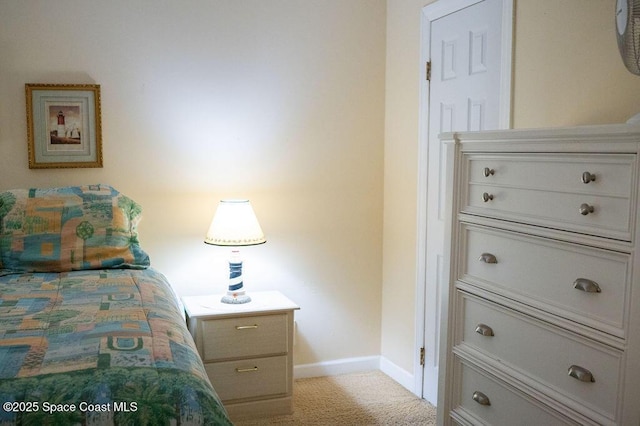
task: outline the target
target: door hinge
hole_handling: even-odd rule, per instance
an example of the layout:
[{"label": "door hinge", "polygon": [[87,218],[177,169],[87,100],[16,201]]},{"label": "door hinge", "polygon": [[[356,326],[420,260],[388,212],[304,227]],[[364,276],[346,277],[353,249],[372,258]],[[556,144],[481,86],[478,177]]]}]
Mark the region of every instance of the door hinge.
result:
[{"label": "door hinge", "polygon": [[423,366],[425,365],[425,347],[421,347],[420,350],[420,365]]},{"label": "door hinge", "polygon": [[431,81],[431,70],[432,66],[431,61],[427,61],[429,62],[426,62],[426,79],[427,81]]}]

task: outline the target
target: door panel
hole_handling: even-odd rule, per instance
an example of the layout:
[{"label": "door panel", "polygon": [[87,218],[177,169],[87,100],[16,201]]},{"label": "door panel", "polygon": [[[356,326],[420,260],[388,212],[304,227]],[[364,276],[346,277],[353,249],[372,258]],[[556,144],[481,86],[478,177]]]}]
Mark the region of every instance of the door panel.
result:
[{"label": "door panel", "polygon": [[[427,41],[432,72],[428,90],[428,108],[421,108],[428,115],[426,224],[425,285],[425,316],[424,331],[425,363],[423,373],[423,397],[435,404],[437,400],[440,306],[440,299],[447,286],[443,281],[444,246],[444,221],[446,198],[443,163],[445,152],[438,136],[442,132],[497,129],[501,126],[500,117],[504,116],[502,97],[504,72],[504,53],[503,45],[506,39],[511,44],[511,36],[503,37],[503,16],[507,13],[512,13],[512,0],[486,0],[461,2],[458,10],[443,11],[448,0],[440,0],[422,10],[435,10],[429,20]],[[509,24],[506,31],[512,31]],[[508,71],[510,74],[510,57]]]}]

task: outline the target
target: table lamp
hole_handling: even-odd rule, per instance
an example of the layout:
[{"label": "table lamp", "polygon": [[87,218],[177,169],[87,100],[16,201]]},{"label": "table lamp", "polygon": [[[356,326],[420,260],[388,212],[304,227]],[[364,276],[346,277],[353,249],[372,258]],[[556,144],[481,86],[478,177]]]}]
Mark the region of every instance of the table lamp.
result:
[{"label": "table lamp", "polygon": [[220,200],[220,201],[204,241],[206,244],[232,247],[231,256],[229,260],[229,284],[227,293],[222,298],[222,303],[240,304],[250,302],[252,298],[245,294],[242,272],[242,261],[238,247],[256,245],[265,243],[266,239],[257,219],[249,200]]}]

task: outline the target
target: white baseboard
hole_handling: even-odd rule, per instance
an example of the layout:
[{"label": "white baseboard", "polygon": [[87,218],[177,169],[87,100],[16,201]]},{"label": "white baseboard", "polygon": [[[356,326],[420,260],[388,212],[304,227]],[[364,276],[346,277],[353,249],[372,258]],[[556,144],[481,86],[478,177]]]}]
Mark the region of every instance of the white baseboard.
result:
[{"label": "white baseboard", "polygon": [[374,370],[380,370],[380,356],[371,356],[369,357],[362,357],[350,358],[328,361],[318,363],[297,365],[294,366],[294,379],[324,376],[329,376]]},{"label": "white baseboard", "polygon": [[385,358],[380,356],[372,356],[368,357],[363,357],[349,358],[310,364],[295,365],[293,374],[295,379],[346,374],[374,370],[380,370],[411,392],[419,396],[422,390],[415,390],[415,383],[413,375]]},{"label": "white baseboard", "polygon": [[420,397],[422,393],[421,389],[415,389],[415,379],[414,375],[403,369],[390,361],[386,357],[381,357],[380,364],[380,370],[387,375],[411,392]]}]

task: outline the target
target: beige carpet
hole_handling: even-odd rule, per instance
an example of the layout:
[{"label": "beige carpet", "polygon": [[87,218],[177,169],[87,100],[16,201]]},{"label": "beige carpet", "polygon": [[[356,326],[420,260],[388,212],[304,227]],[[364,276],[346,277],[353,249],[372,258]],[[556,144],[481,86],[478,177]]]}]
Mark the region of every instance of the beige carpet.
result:
[{"label": "beige carpet", "polygon": [[417,425],[426,426],[435,425],[435,408],[427,402],[418,398],[386,375],[378,371],[367,372],[326,377],[299,379],[294,382],[294,411],[292,415],[274,417],[267,419],[246,420],[235,422],[235,426],[286,425],[360,426],[369,425]]}]

